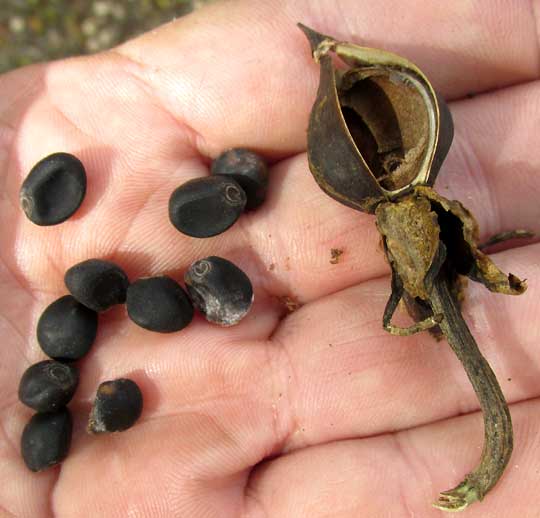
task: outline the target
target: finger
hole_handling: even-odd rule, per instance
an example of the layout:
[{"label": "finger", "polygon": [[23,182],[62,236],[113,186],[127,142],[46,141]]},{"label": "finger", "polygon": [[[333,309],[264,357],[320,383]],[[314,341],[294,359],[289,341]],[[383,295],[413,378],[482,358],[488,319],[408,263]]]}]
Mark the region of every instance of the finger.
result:
[{"label": "finger", "polygon": [[342,0],[336,3],[301,1],[276,1],[256,3],[245,1],[219,3],[122,46],[119,51],[133,62],[125,64],[126,69],[155,92],[162,104],[174,117],[194,130],[198,136],[198,149],[205,155],[214,156],[225,148],[240,145],[257,148],[271,155],[283,155],[305,149],[305,130],[309,111],[314,100],[318,78],[318,68],[311,60],[307,42],[295,25],[300,21],[324,33],[363,44],[395,51],[418,63],[446,98],[456,98],[472,91],[479,92],[538,77],[537,36],[534,17],[528,3],[515,0],[510,3],[485,0],[472,3],[440,2],[412,3],[404,10],[400,2],[363,2],[360,10],[355,0]]},{"label": "finger", "polygon": [[[479,403],[462,366],[444,339],[439,344],[427,332],[405,338],[391,336],[382,329],[382,318],[385,302],[389,295],[389,280],[380,279],[341,292],[307,305],[286,319],[272,337],[283,379],[292,378],[281,401],[285,415],[291,415],[294,426],[284,447],[290,449],[352,437],[373,435],[420,425],[478,409]],[[471,283],[466,294],[464,313],[481,351],[494,370],[507,401],[514,402],[539,396],[538,373],[540,354],[536,345],[540,327],[534,316],[538,311],[538,289],[532,284],[526,293],[519,297],[505,297],[491,293],[477,283]],[[531,245],[496,255],[496,262],[530,279],[536,278],[540,272],[537,259],[540,245]],[[402,312],[394,317],[398,323],[404,319]]]},{"label": "finger", "polygon": [[[441,517],[441,512],[431,506],[440,491],[455,486],[472,467],[480,455],[482,440],[479,414],[474,414],[424,426],[416,429],[360,440],[343,441],[307,448],[261,465],[251,477],[247,493],[246,517],[261,515],[270,518],[314,518],[330,516],[339,518],[397,516]],[[466,516],[498,518],[510,516],[534,517],[537,511],[530,506],[536,499],[537,485],[536,452],[540,446],[540,437],[535,431],[540,424],[538,417],[540,401],[534,400],[514,405],[511,410],[515,426],[515,448],[509,465],[500,481],[483,500],[468,507]]]}]

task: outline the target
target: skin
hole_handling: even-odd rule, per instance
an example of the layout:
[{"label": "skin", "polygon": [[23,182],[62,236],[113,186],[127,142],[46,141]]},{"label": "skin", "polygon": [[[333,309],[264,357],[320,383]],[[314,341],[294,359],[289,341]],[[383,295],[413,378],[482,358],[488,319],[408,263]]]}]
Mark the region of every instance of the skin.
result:
[{"label": "skin", "polygon": [[[0,332],[3,344],[0,371],[0,515],[7,516],[193,517],[198,518],[437,517],[442,513],[430,506],[439,491],[452,487],[473,467],[480,454],[483,429],[478,403],[462,368],[445,342],[436,343],[426,332],[407,338],[389,336],[382,328],[382,315],[390,290],[389,267],[385,264],[373,218],[346,208],[324,195],[309,173],[305,154],[307,121],[318,83],[318,67],[312,62],[307,42],[294,24],[298,21],[337,38],[393,50],[416,62],[450,103],[457,135],[435,186],[443,196],[459,199],[475,213],[484,239],[495,233],[521,227],[540,232],[540,147],[536,142],[540,120],[540,63],[535,2],[486,0],[445,2],[415,1],[403,10],[401,1],[271,1],[218,3],[104,54],[25,68],[0,77]],[[44,307],[65,293],[62,274],[74,263],[94,256],[119,262],[131,279],[164,273],[180,280],[191,261],[216,254],[238,263],[253,280],[256,300],[251,312],[237,327],[220,329],[198,316],[186,330],[166,336],[138,328],[119,306],[101,316],[97,342],[80,365],[82,382],[72,403],[74,431],[71,453],[61,467],[32,475],[19,456],[19,437],[32,412],[17,401],[18,379],[29,365],[45,358],[34,339],[37,320]],[[540,245],[533,240],[507,243],[494,257],[499,267],[529,280],[529,291],[517,298],[491,294],[479,285],[470,285],[463,311],[511,406],[516,448],[504,478],[484,501],[467,509],[467,517],[536,516],[540,407],[539,291]],[[167,197],[182,182],[207,174],[210,160],[232,145],[261,151],[272,163],[269,198],[261,208],[244,216],[225,235],[199,241],[179,234],[167,220]],[[88,169],[88,194],[76,216],[56,227],[40,228],[27,221],[18,205],[18,188],[35,161],[60,149],[78,155]],[[93,395],[100,381],[127,376],[138,382],[146,399],[141,419],[130,431],[108,436],[88,436],[84,430]],[[296,312],[286,315],[284,294],[303,304]],[[332,264],[331,248],[344,249],[338,264]]]}]

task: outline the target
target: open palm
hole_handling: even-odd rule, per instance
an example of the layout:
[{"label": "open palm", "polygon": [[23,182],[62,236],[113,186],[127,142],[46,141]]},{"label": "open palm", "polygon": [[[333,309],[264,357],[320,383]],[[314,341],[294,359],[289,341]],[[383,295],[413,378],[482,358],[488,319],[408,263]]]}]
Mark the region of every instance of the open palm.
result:
[{"label": "open palm", "polygon": [[[436,343],[427,332],[410,338],[394,338],[383,331],[380,320],[391,285],[372,217],[341,206],[320,191],[308,170],[305,150],[307,120],[318,82],[318,68],[311,60],[308,43],[294,24],[299,21],[338,38],[395,51],[417,63],[448,100],[455,120],[456,138],[436,185],[444,196],[459,199],[477,214],[483,236],[517,227],[540,231],[539,56],[534,14],[527,2],[439,2],[365,1],[268,0],[219,3],[104,54],[26,68],[0,77],[0,328],[3,346],[0,367],[0,511],[19,517],[96,517],[276,518],[441,516],[430,504],[440,491],[455,486],[480,457],[483,429],[477,401],[462,368],[445,342]],[[166,273],[180,280],[189,263],[208,255],[220,255],[238,264],[252,279],[256,297],[251,313],[236,328],[219,328],[198,317],[182,332],[162,336],[137,327],[119,306],[101,316],[97,342],[80,365],[82,382],[72,403],[74,430],[71,452],[61,467],[35,474],[26,469],[19,455],[19,437],[31,411],[17,401],[17,384],[24,369],[44,357],[35,338],[36,319],[49,303],[65,293],[62,273],[73,264],[92,257],[111,259],[124,267],[130,278]],[[495,370],[511,407],[516,437],[514,454],[505,476],[485,501],[468,509],[469,517],[537,517],[538,453],[540,446],[540,364],[538,310],[539,244],[499,252],[494,261],[529,281],[529,291],[519,299],[491,294],[477,284],[469,289],[464,311],[481,348]],[[272,162],[269,199],[258,211],[246,214],[224,235],[199,241],[179,234],[167,219],[169,193],[186,180],[207,174],[210,159],[233,145],[256,149]],[[26,220],[18,206],[18,190],[25,175],[37,160],[59,150],[80,156],[88,171],[88,194],[80,210],[68,221],[56,227],[38,227]],[[98,383],[125,375],[139,382],[145,398],[144,413],[135,427],[122,434],[88,437],[83,428]],[[333,247],[345,251],[336,265],[330,262]]]}]

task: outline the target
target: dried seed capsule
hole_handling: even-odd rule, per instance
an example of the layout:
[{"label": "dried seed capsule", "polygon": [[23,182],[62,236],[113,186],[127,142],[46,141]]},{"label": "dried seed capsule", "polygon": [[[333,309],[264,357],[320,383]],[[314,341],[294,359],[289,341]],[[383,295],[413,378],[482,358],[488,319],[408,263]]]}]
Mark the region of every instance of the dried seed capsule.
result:
[{"label": "dried seed capsule", "polygon": [[219,257],[211,256],[193,263],[185,274],[186,286],[195,306],[204,314],[207,320],[225,326],[231,326],[236,324],[246,315],[250,308],[253,300],[253,291],[251,283],[246,274],[231,262]]},{"label": "dried seed capsule", "polygon": [[95,400],[91,411],[87,428],[89,433],[100,433],[122,431],[132,427],[141,414],[143,402],[142,395],[140,390],[136,383],[129,379],[122,378],[114,380],[103,382],[98,388]]},{"label": "dried seed capsule", "polygon": [[71,415],[68,409],[65,407],[56,412],[42,413],[38,413],[33,416],[25,427],[21,439],[21,451],[23,459],[27,467],[34,472],[42,470],[60,463],[67,455],[70,447],[72,431],[72,420]]},{"label": "dried seed capsule", "polygon": [[245,208],[246,202],[246,193],[234,179],[221,176],[211,176],[190,180],[179,187],[172,193],[169,203],[169,217],[173,225],[181,232],[189,236],[203,238],[215,236],[225,231],[235,223]]},{"label": "dried seed capsule", "polygon": [[[300,24],[310,43],[314,60],[320,64],[320,77],[318,93],[311,112],[308,130],[308,163],[313,176],[323,191],[341,203],[364,212],[373,213],[378,203],[395,199],[418,185],[432,186],[453,139],[453,124],[450,112],[427,78],[418,67],[403,57],[382,50],[363,47],[336,40]],[[336,68],[332,53],[339,58],[340,66]]]},{"label": "dried seed capsule", "polygon": [[69,291],[78,301],[94,311],[101,312],[106,310],[116,304],[124,303],[126,299],[126,294],[129,283],[127,276],[121,268],[115,264],[111,262],[98,259],[90,259],[77,264],[66,271],[65,276],[65,284]]},{"label": "dried seed capsule", "polygon": [[86,192],[86,174],[83,164],[73,155],[66,153],[55,153],[44,158],[34,166],[22,184],[20,192],[20,204],[27,217],[37,225],[46,226],[58,224],[69,218],[80,207]]},{"label": "dried seed capsule", "polygon": [[29,367],[24,373],[19,384],[18,395],[21,402],[39,412],[53,412],[65,406],[72,398],[78,385],[79,380],[78,371],[72,366],[51,360],[46,360],[37,363]]},{"label": "dried seed capsule", "polygon": [[211,168],[211,174],[228,176],[234,178],[244,190],[247,197],[246,210],[253,210],[262,204],[266,196],[268,181],[268,167],[265,161],[259,155],[252,151],[241,148],[233,148],[224,152],[213,161]]},{"label": "dried seed capsule", "polygon": [[176,281],[166,276],[139,279],[130,285],[127,292],[126,306],[129,317],[139,326],[152,331],[167,333],[181,330],[191,322],[194,312],[192,304],[187,294]]},{"label": "dried seed capsule", "polygon": [[39,319],[37,327],[37,339],[42,350],[51,358],[62,361],[73,361],[82,358],[89,350],[96,338],[98,320],[96,312],[79,303],[72,295],[66,295],[56,300],[47,307]]}]

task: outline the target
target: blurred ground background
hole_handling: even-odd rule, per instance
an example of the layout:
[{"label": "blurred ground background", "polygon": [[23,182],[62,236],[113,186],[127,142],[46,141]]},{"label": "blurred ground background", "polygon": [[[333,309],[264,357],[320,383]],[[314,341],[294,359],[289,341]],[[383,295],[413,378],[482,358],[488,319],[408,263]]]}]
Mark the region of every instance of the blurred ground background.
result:
[{"label": "blurred ground background", "polygon": [[168,21],[181,16],[214,0],[0,0],[0,73],[27,64],[73,55],[92,53],[108,48]]}]

